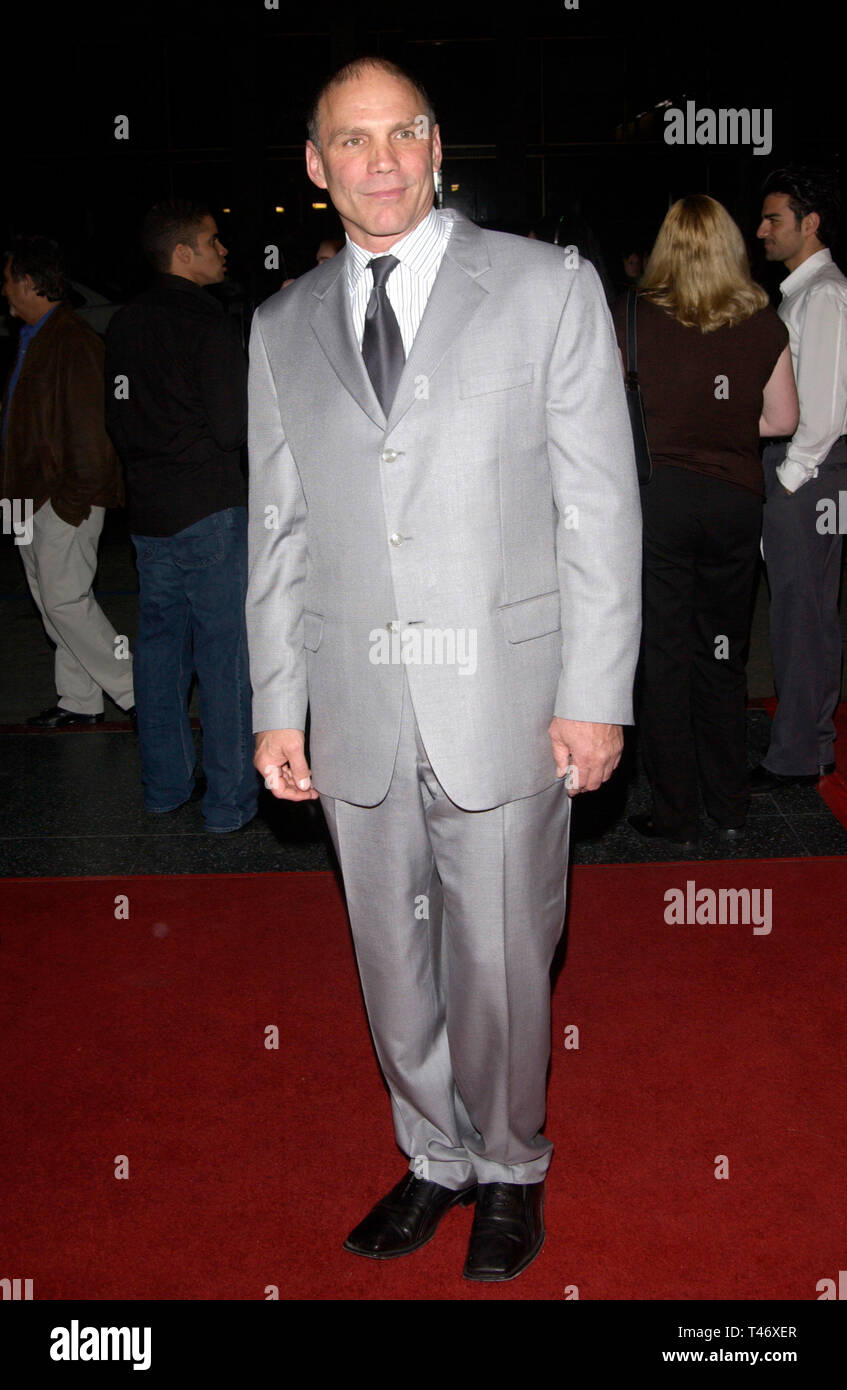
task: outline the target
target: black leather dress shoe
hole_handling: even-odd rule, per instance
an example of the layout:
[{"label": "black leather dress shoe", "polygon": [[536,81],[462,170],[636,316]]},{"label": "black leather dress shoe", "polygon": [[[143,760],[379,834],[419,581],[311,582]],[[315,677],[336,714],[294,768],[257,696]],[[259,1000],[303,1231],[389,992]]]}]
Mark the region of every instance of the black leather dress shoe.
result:
[{"label": "black leather dress shoe", "polygon": [[409,1172],[371,1211],[344,1242],[344,1248],[354,1253],[377,1259],[395,1258],[417,1250],[432,1238],[442,1217],[449,1208],[458,1203],[466,1205],[474,1201],[477,1185],[455,1191],[434,1182],[419,1179]]},{"label": "black leather dress shoe", "polygon": [[510,1280],[522,1272],[535,1259],[544,1242],[543,1208],[545,1182],[529,1185],[502,1183],[478,1184],[477,1203],[464,1272],[465,1278],[487,1282]]},{"label": "black leather dress shoe", "polygon": [[718,826],[718,838],[720,842],[732,844],[741,842],[745,838],[746,828],[745,824],[740,826]]},{"label": "black leather dress shoe", "polygon": [[806,785],[815,786],[823,776],[830,775],[836,771],[835,761],[824,765],[819,765],[817,773],[805,775],[786,775],[776,774],[760,764],[750,771],[748,776],[751,795],[768,793],[788,787]]},{"label": "black leather dress shoe", "polygon": [[690,850],[696,847],[698,837],[682,838],[676,838],[658,829],[650,816],[645,813],[631,815],[628,819],[630,825],[641,835],[646,838],[660,838],[682,849]]},{"label": "black leather dress shoe", "polygon": [[105,716],[103,712],[91,715],[70,711],[62,708],[57,705],[43,711],[38,715],[27,719],[28,726],[39,728],[62,728],[76,725],[81,726],[91,726],[103,722]]}]

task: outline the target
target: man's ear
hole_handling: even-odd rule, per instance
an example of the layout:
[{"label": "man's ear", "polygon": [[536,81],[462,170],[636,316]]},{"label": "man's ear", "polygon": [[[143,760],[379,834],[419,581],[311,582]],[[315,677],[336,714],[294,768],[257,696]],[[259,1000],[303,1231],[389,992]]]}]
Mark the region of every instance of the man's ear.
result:
[{"label": "man's ear", "polygon": [[178,264],[185,266],[190,263],[194,253],[193,248],[186,244],[182,243],[178,243],[174,249],[172,260],[176,260]]},{"label": "man's ear", "polygon": [[432,134],[432,147],[433,169],[436,171],[440,170],[442,162],[442,149],[440,139],[440,130],[438,124],[434,124]]},{"label": "man's ear", "polygon": [[820,224],[820,215],[816,212],[812,212],[803,219],[803,229],[811,234],[817,235]]},{"label": "man's ear", "polygon": [[315,145],[311,140],[307,140],[305,152],[307,172],[310,179],[317,186],[322,189],[327,189],[327,183],[323,168],[323,164],[321,156]]}]

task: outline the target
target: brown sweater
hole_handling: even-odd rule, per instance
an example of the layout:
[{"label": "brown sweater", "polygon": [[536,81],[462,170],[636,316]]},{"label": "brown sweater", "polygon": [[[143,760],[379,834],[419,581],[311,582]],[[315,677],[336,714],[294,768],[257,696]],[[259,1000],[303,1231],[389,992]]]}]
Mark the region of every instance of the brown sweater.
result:
[{"label": "brown sweater", "polygon": [[[644,401],[647,435],[654,464],[687,468],[761,494],[763,490],[758,428],[764,387],[788,341],[788,331],[774,310],[767,306],[740,323],[703,334],[698,328],[682,325],[666,311],[639,296],[637,320],[638,374]],[[626,364],[626,295],[617,302],[613,316],[620,349]]]},{"label": "brown sweater", "polygon": [[[118,459],[104,426],[104,346],[97,334],[63,301],[31,341],[11,400],[2,461],[2,497],[32,499],[34,511],[49,499],[58,516],[75,527],[88,518],[92,505],[115,506],[123,503],[123,480]],[[4,413],[6,408],[7,381],[3,399]]]}]

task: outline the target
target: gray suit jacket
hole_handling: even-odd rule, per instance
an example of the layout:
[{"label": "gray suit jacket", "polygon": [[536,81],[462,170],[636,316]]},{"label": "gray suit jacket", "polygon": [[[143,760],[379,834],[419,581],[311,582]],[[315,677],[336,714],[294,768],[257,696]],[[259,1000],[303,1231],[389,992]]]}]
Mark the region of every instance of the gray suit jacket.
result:
[{"label": "gray suit jacket", "polygon": [[388,790],[397,746],[405,669],[426,753],[447,795],[465,810],[485,809],[536,793],[557,780],[547,729],[552,716],[609,723],[632,723],[631,695],[640,624],[640,503],[618,348],[598,277],[589,262],[570,269],[561,247],[480,229],[455,212],[443,212],[455,222],[387,421],[374,392],[353,333],[344,252],[264,302],[254,317],[250,348],[250,573],[247,613],[256,731],[303,727],[310,706],[312,782],[322,793],[364,806],[378,803]]}]

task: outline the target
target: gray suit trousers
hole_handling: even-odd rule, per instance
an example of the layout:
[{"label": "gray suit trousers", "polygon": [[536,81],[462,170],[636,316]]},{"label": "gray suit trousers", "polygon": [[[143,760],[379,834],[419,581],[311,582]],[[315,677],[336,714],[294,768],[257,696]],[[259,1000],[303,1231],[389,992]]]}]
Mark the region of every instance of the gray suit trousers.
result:
[{"label": "gray suit trousers", "polygon": [[816,505],[823,499],[832,499],[838,505],[838,492],[847,486],[847,448],[838,441],[820,467],[819,475],[789,496],[780,486],[775,472],[785,455],[785,444],[767,445],[763,455],[767,499],[763,516],[763,550],[770,592],[770,639],[778,706],[772,726],[769,749],[762,765],[779,775],[814,775],[819,767],[834,761],[834,715],[841,691],[842,638],[838,604],[841,570],[842,536],[819,529],[821,517]]},{"label": "gray suit trousers", "polygon": [[390,790],[379,805],[366,808],[321,795],[321,801],[342,871],[359,970],[376,1051],[391,1094],[396,1139],[416,1175],[455,1190],[479,1182],[535,1183],[545,1177],[553,1147],[542,1133],[550,1043],[550,965],[564,922],[570,803],[563,778],[536,795],[485,811],[463,811],[447,798],[434,774],[423,745],[406,682],[399,742]]}]

